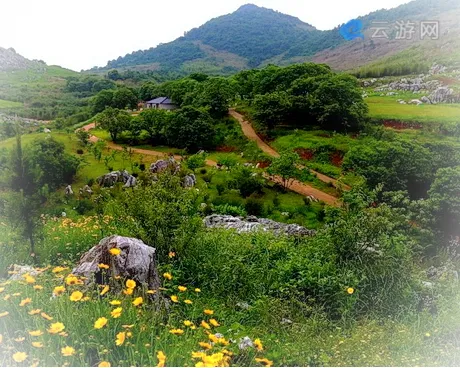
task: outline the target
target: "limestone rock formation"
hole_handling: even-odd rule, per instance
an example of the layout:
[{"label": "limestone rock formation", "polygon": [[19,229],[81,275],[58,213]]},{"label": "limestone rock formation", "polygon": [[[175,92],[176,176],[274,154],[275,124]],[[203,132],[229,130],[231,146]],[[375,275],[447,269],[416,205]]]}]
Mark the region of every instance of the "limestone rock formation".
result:
[{"label": "limestone rock formation", "polygon": [[115,171],[104,175],[98,178],[97,181],[98,184],[103,187],[111,187],[120,182],[124,184],[125,187],[132,187],[136,185],[136,178],[131,175],[125,170],[123,171]]},{"label": "limestone rock formation", "polygon": [[215,215],[217,214],[208,216],[203,220],[206,227],[209,228],[219,228],[234,229],[240,233],[256,231],[260,230],[265,231],[272,231],[276,234],[280,234],[302,236],[312,236],[316,234],[315,230],[310,230],[296,224],[288,224],[276,222],[272,220],[262,218],[258,218],[254,216],[249,216],[244,219],[240,217],[235,217],[227,215]]}]

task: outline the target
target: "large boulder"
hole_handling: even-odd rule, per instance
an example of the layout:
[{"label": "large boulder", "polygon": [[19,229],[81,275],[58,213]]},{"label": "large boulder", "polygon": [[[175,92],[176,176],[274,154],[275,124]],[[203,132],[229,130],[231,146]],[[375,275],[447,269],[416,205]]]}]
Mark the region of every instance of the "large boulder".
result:
[{"label": "large boulder", "polygon": [[433,104],[440,103],[459,103],[460,101],[460,95],[455,93],[454,92],[451,88],[443,86],[444,87],[438,87],[435,91],[431,93],[428,97]]},{"label": "large boulder", "polygon": [[195,186],[197,182],[196,176],[193,174],[187,174],[183,179],[183,186],[186,188],[190,188]]},{"label": "large boulder", "polygon": [[[87,283],[94,282],[101,284],[110,282],[111,278],[120,276],[123,279],[133,279],[138,283],[144,285],[153,290],[158,290],[160,286],[160,282],[155,257],[156,253],[156,249],[147,245],[138,239],[114,235],[105,238],[83,255],[76,267],[72,270],[72,274],[85,277]],[[102,263],[109,265],[109,268],[102,273],[98,265]],[[121,251],[119,255],[113,255],[108,252],[113,248],[117,248]]]},{"label": "large boulder", "polygon": [[98,178],[97,181],[98,184],[103,187],[113,187],[117,183],[123,183],[125,187],[136,186],[136,178],[131,175],[125,170],[123,171],[114,171],[110,173],[104,175]]},{"label": "large boulder", "polygon": [[171,170],[175,175],[180,169],[180,164],[175,161],[172,157],[166,160],[159,160],[154,163],[151,164],[150,168],[150,172],[155,174],[158,173],[165,171],[167,168],[171,168]]},{"label": "large boulder", "polygon": [[249,216],[244,219],[240,217],[236,217],[227,215],[218,215],[216,214],[205,217],[203,221],[206,227],[211,228],[219,228],[234,229],[240,233],[258,231],[258,230],[267,231],[271,231],[277,234],[304,236],[312,236],[316,234],[315,230],[311,230],[296,224],[286,224],[263,218],[258,218],[254,216]]}]

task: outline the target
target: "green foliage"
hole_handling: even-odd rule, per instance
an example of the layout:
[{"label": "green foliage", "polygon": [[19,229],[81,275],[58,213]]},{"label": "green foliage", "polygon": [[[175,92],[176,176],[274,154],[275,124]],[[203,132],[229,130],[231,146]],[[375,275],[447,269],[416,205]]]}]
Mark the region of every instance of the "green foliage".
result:
[{"label": "green foliage", "polygon": [[98,121],[101,127],[109,132],[113,141],[116,141],[118,136],[124,131],[128,129],[130,125],[131,116],[125,111],[110,107],[107,107],[103,112],[98,115]]},{"label": "green foliage", "polygon": [[220,205],[214,206],[212,207],[215,213],[219,214],[224,215],[238,216],[245,217],[247,214],[245,209],[239,206],[235,206],[227,204],[222,204],[224,205]]},{"label": "green foliage", "polygon": [[165,134],[167,140],[173,147],[184,148],[191,152],[203,149],[207,149],[213,146],[215,137],[215,133],[212,119],[208,112],[201,109],[197,109],[193,107],[188,106],[176,111],[172,117],[170,122],[167,127]]},{"label": "green foliage", "polygon": [[87,145],[89,141],[90,135],[87,131],[83,129],[79,129],[78,131],[77,129],[76,135],[82,146],[86,146]]},{"label": "green foliage", "polygon": [[206,166],[206,156],[205,152],[200,154],[191,155],[191,156],[187,158],[186,163],[187,167],[191,170],[195,170],[202,167]]},{"label": "green foliage", "polygon": [[248,197],[255,193],[259,193],[262,189],[264,185],[263,179],[261,179],[260,175],[249,168],[243,166],[239,166],[231,171],[232,179],[229,184],[229,187],[235,189],[239,190],[244,199],[245,198]]},{"label": "green foliage", "polygon": [[299,155],[294,152],[287,151],[282,153],[281,153],[280,157],[273,159],[271,164],[267,170],[270,175],[277,175],[281,177],[283,181],[283,186],[287,189],[293,177],[295,177],[297,170],[296,166],[299,160]]}]

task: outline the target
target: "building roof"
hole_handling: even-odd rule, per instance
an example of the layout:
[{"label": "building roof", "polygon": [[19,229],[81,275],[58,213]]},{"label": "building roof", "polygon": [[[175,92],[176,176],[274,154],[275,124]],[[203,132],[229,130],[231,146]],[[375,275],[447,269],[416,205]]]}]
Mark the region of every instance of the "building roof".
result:
[{"label": "building roof", "polygon": [[159,97],[152,100],[146,102],[146,103],[151,104],[173,104],[172,100],[170,98],[166,97]]}]

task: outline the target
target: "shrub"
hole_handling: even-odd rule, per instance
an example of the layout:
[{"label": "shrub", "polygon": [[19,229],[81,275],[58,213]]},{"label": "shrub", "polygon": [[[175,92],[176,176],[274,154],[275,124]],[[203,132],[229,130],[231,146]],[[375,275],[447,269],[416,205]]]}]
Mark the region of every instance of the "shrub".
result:
[{"label": "shrub", "polygon": [[249,215],[258,216],[262,215],[264,207],[263,202],[262,200],[250,197],[246,200],[245,205],[245,209]]},{"label": "shrub", "polygon": [[224,205],[219,205],[214,207],[214,212],[224,215],[238,216],[245,217],[247,214],[244,208],[243,208],[239,206],[234,206],[227,204],[222,204]]},{"label": "shrub", "polygon": [[78,214],[83,215],[90,213],[95,207],[94,203],[91,200],[87,199],[83,199],[79,200],[75,208]]}]

